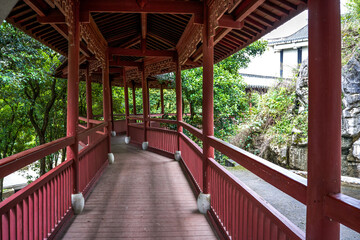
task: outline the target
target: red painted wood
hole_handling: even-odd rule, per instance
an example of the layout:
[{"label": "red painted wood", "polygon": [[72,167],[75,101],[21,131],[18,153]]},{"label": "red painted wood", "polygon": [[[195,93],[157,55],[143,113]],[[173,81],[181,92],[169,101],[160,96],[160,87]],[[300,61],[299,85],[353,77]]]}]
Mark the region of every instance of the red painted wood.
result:
[{"label": "red painted wood", "polygon": [[140,7],[140,5],[135,1],[122,1],[116,2],[118,1],[104,0],[100,2],[93,0],[88,0],[81,5],[82,11],[99,12],[132,12],[155,13],[171,13],[175,14],[176,13],[181,14],[179,13],[186,14],[202,14],[202,5],[198,2],[178,2],[176,3],[172,2],[160,1],[156,0],[147,2],[144,7]]},{"label": "red painted wood", "polygon": [[[270,205],[226,170],[213,159],[210,159],[209,166],[209,179],[211,180],[209,189],[211,196],[211,203],[213,211],[215,212],[223,226],[230,236],[234,239],[258,239],[263,233],[262,227],[257,225],[259,212],[260,212],[260,226],[263,218],[261,214],[262,214],[266,217],[265,232],[265,239],[278,239],[278,232],[281,231],[286,234],[286,238],[293,239],[305,239],[305,235],[298,227],[293,224]],[[240,200],[238,196],[236,205],[231,204],[233,198],[240,195]],[[234,220],[240,216],[239,221]],[[239,210],[237,212],[237,206],[239,206]],[[238,194],[234,194],[235,190]]]},{"label": "red painted wood", "polygon": [[340,231],[340,224],[328,218],[324,212],[325,206],[325,197],[329,194],[340,193],[341,177],[341,64],[341,37],[340,14],[340,0],[329,1],[320,0],[318,1],[309,1],[308,5],[309,11],[309,107],[308,140],[308,172],[307,205],[306,235],[308,239],[339,239]]},{"label": "red painted wood", "polygon": [[[203,37],[203,49],[202,47],[203,55],[203,100],[202,119],[203,133],[204,137],[209,136],[213,136],[214,134],[213,97],[214,92],[213,91],[213,76],[214,54],[214,40],[213,36],[210,36],[209,29],[210,29],[209,24],[210,17],[209,8],[207,4],[208,1],[204,1],[204,12]],[[208,194],[208,184],[209,180],[207,179],[208,173],[207,175],[208,158],[214,158],[214,150],[208,143],[204,138],[203,147],[203,192]]]},{"label": "red painted wood", "polygon": [[148,123],[147,121],[149,113],[148,93],[147,86],[147,81],[145,73],[145,65],[143,65],[142,70],[142,86],[143,112],[143,121],[144,119],[143,126],[143,141],[146,142],[147,140],[146,128],[148,127]]},{"label": "red painted wood", "polygon": [[118,55],[121,56],[125,56],[142,57],[146,57],[144,56],[151,57],[174,57],[176,53],[176,51],[170,50],[148,50],[148,49],[144,51],[140,49],[135,49],[115,48],[109,48],[109,52],[110,56]]},{"label": "red painted wood", "polygon": [[202,130],[198,129],[194,127],[189,124],[186,123],[182,121],[180,122],[179,123],[179,124],[193,135],[199,139],[202,140],[204,139]]},{"label": "red painted wood", "polygon": [[181,156],[184,163],[189,170],[191,174],[191,175],[197,184],[199,189],[202,190],[203,182],[202,167],[203,163],[202,158],[202,152],[201,148],[185,135],[182,133],[180,133],[180,139],[179,137],[180,145]]},{"label": "red painted wood", "polygon": [[0,178],[2,178],[13,172],[17,171],[17,170],[22,168],[33,162],[53,153],[75,142],[74,137],[65,137],[33,148],[8,157],[0,160]]},{"label": "red painted wood", "polygon": [[125,111],[126,121],[125,119],[126,123],[125,122],[126,126],[126,135],[129,136],[129,132],[128,128],[129,120],[128,118],[129,114],[129,102],[128,91],[128,87],[127,83],[126,74],[125,70],[123,70],[123,79],[124,89]]},{"label": "red painted wood", "polygon": [[[67,101],[67,136],[76,136],[77,132],[78,121],[79,113],[78,105],[79,99],[79,66],[80,44],[80,35],[79,12],[79,4],[73,4],[73,10],[74,18],[72,22],[73,26],[71,26],[73,33],[69,35],[68,58],[68,83],[67,90],[68,88]],[[74,165],[76,177],[74,189],[74,193],[79,193],[79,187],[80,177],[79,173],[78,150],[78,142],[76,142],[67,148],[67,159],[74,159]]]},{"label": "red painted wood", "polygon": [[209,137],[208,139],[211,146],[222,153],[235,161],[249,170],[263,179],[299,201],[305,204],[306,202],[306,179],[303,178],[274,164],[271,163],[259,157],[247,152],[228,143],[218,139],[214,137]]},{"label": "red painted wood", "polygon": [[[176,104],[177,118],[177,122],[183,121],[182,120],[183,111],[182,102],[182,88],[181,69],[181,63],[180,65],[179,60],[177,57],[176,64],[176,73],[175,71],[176,79]],[[178,133],[181,133],[183,130],[181,125],[178,125],[177,130]],[[180,150],[180,146],[178,145],[177,147],[179,151]],[[179,142],[178,143],[179,145]]]},{"label": "red painted wood", "polygon": [[334,194],[325,197],[325,208],[324,210],[327,217],[331,219],[347,226],[355,231],[360,232],[360,226],[359,222],[360,216],[360,200],[345,195],[340,193]]},{"label": "red painted wood", "polygon": [[135,115],[137,114],[136,109],[136,93],[135,88],[135,84],[133,81],[132,87],[132,91],[133,105],[133,114]]},{"label": "red painted wood", "polygon": [[129,128],[129,135],[131,138],[131,142],[137,143],[140,144],[144,141],[144,137],[143,139],[144,133],[143,126],[130,125]]},{"label": "red painted wood", "polygon": [[147,138],[149,141],[149,147],[150,147],[170,153],[174,154],[177,150],[178,142],[178,136],[177,132],[165,129],[149,128],[147,132]]},{"label": "red painted wood", "polygon": [[[109,52],[107,48],[106,55],[105,64],[104,68],[102,72],[103,98],[103,111],[104,121],[108,123],[108,125],[106,133],[108,137],[108,141],[110,142],[111,136],[111,123],[110,125],[111,117],[111,98],[110,100],[111,95],[110,91],[111,91],[110,85],[109,72]],[[108,147],[108,152],[111,152],[111,148],[110,143]]]}]

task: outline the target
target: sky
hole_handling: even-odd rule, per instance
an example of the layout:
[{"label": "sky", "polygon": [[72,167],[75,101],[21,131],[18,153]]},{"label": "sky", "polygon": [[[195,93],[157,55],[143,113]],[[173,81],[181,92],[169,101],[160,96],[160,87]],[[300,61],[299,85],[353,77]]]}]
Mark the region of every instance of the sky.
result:
[{"label": "sky", "polygon": [[[262,38],[267,40],[272,38],[285,37],[290,35],[294,33],[306,25],[308,20],[308,11],[306,10],[279,27],[275,29],[271,32]],[[341,0],[341,13],[343,14],[347,12],[346,4],[350,1],[348,0]]]}]

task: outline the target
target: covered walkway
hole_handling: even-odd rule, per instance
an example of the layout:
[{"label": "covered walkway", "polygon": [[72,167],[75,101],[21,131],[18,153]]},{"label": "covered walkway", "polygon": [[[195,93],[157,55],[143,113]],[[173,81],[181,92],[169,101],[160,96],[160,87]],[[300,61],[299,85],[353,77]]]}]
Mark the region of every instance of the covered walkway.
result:
[{"label": "covered walkway", "polygon": [[87,200],[82,214],[76,216],[71,223],[70,227],[64,232],[63,239],[80,239],[128,238],[137,239],[141,238],[152,239],[216,239],[215,235],[204,215],[199,213],[197,209],[195,196],[178,162],[168,158],[125,144],[122,137],[112,138],[112,150],[115,156],[115,163],[106,168],[102,176]]}]

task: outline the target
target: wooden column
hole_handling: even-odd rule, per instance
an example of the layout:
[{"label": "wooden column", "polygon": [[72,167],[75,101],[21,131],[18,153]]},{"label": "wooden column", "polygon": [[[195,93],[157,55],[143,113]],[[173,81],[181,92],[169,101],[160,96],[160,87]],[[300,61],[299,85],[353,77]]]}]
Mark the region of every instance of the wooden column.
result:
[{"label": "wooden column", "polygon": [[86,78],[86,95],[87,113],[87,128],[91,128],[91,123],[88,121],[93,118],[92,105],[92,93],[91,76],[89,71],[89,67],[87,67]]},{"label": "wooden column", "polygon": [[128,88],[127,84],[125,68],[123,71],[123,80],[124,90],[125,106],[125,112],[126,128],[126,136],[129,136],[129,105],[128,92]]},{"label": "wooden column", "polygon": [[110,79],[109,89],[110,87],[109,93],[110,91],[110,106],[111,122],[111,131],[114,131],[114,120],[113,105],[113,98],[112,83],[110,82],[112,82]]},{"label": "wooden column", "polygon": [[137,114],[136,107],[136,94],[135,83],[133,80],[132,85],[132,93],[133,97],[132,95],[133,99],[133,114],[135,115]]},{"label": "wooden column", "polygon": [[150,90],[149,85],[149,83],[150,82],[146,81],[147,93],[147,100],[148,112],[149,118],[151,114],[150,107],[150,97],[149,88]]},{"label": "wooden column", "polygon": [[74,186],[73,193],[80,193],[80,174],[78,154],[78,144],[77,131],[79,112],[78,106],[79,104],[79,74],[80,36],[79,13],[79,5],[74,2],[73,13],[73,21],[70,21],[69,34],[68,59],[68,81],[67,88],[68,92],[67,97],[67,136],[75,137],[75,143],[67,148],[67,160],[74,159]]},{"label": "wooden column", "polygon": [[110,110],[111,112],[110,105],[110,90],[109,71],[108,49],[106,52],[106,57],[104,65],[102,71],[103,94],[103,111],[104,121],[108,123],[108,126],[106,130],[106,133],[108,137],[108,151],[110,154],[111,150],[111,125],[110,120],[111,122],[111,117]]},{"label": "wooden column", "polygon": [[162,83],[160,87],[160,91],[161,105],[161,114],[164,114],[165,110],[164,112],[164,90],[163,92],[164,88],[163,90],[163,85]]},{"label": "wooden column", "polygon": [[206,1],[204,1],[204,13],[203,36],[203,108],[202,112],[203,116],[202,120],[204,140],[203,145],[203,191],[206,195],[208,192],[208,177],[207,173],[208,163],[208,158],[214,158],[214,149],[208,144],[207,137],[215,135],[214,134],[213,105],[213,80],[214,50],[214,46],[213,37],[209,37],[208,28],[209,22],[208,9]]},{"label": "wooden column", "polygon": [[183,130],[182,126],[180,126],[179,122],[183,120],[182,117],[182,89],[181,70],[181,66],[179,62],[179,60],[177,57],[176,62],[176,111],[177,119],[178,125],[177,123],[178,141],[178,149],[180,152],[180,142],[179,140],[180,134]]},{"label": "wooden column", "polygon": [[341,176],[341,42],[340,19],[340,0],[331,1],[323,0],[312,0],[308,2],[309,16],[309,102],[308,145],[308,171],[306,235],[307,239],[339,239],[339,224],[325,216],[324,211],[325,207],[324,199],[326,195],[340,192]]},{"label": "wooden column", "polygon": [[145,72],[145,66],[143,63],[142,72],[142,86],[143,104],[143,116],[144,120],[143,124],[144,130],[144,142],[147,142],[147,136],[146,129],[148,126],[148,99],[147,92],[148,94],[147,88],[147,84]]}]

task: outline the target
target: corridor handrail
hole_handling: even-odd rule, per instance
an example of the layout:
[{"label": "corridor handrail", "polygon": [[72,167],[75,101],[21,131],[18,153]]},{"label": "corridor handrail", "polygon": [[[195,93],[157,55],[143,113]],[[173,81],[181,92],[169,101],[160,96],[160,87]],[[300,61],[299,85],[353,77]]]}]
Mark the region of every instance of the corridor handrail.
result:
[{"label": "corridor handrail", "polygon": [[360,226],[359,222],[360,216],[360,200],[351,197],[343,194],[339,193],[335,194],[325,197],[325,215],[334,220],[360,233]]},{"label": "corridor handrail", "polygon": [[307,180],[300,176],[285,169],[270,162],[257,156],[243,150],[217,138],[212,136],[207,138],[210,145],[228,157],[235,161],[275,187],[304,204],[306,203]]},{"label": "corridor handrail", "polygon": [[24,167],[57,151],[75,143],[75,137],[64,137],[54,141],[35,147],[13,155],[0,160],[0,178],[3,178],[8,175]]},{"label": "corridor handrail", "polygon": [[196,137],[201,140],[203,140],[203,135],[202,130],[199,129],[189,124],[182,121],[179,121],[180,126],[182,126],[184,128]]}]

